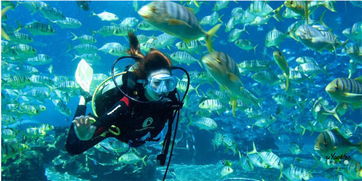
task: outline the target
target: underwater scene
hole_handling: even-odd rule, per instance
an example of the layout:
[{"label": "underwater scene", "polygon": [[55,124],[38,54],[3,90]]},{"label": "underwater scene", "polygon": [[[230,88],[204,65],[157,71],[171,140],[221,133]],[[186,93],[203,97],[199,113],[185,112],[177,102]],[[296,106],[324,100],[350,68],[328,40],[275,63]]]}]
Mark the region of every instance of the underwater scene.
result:
[{"label": "underwater scene", "polygon": [[341,181],[362,180],[362,1],[201,1],[1,1],[1,178],[5,181],[65,181],[136,181],[234,181],[238,180],[255,181]]}]

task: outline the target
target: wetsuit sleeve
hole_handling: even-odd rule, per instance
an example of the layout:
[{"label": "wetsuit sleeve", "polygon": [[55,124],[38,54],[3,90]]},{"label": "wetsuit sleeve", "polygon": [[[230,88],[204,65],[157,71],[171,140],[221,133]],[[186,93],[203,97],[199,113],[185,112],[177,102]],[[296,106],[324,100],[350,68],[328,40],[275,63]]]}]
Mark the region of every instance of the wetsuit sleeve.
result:
[{"label": "wetsuit sleeve", "polygon": [[100,117],[95,119],[97,120],[93,125],[97,127],[97,129],[96,134],[99,130],[100,129],[105,129],[109,128],[112,124],[115,124],[120,125],[120,121],[126,119],[129,113],[130,107],[129,109],[130,104],[129,99],[126,97],[124,97],[119,101],[109,110],[103,115]]},{"label": "wetsuit sleeve", "polygon": [[[83,141],[79,140],[75,133],[74,126],[74,124],[72,123],[69,130],[68,136],[65,147],[68,152],[73,155],[82,153],[101,141],[107,137],[101,136],[100,135],[105,131],[113,124],[118,120],[122,120],[122,117],[126,115],[128,112],[128,107],[129,103],[128,99],[123,98],[119,101],[104,115],[102,117],[96,118],[96,122],[92,125],[96,127],[96,130],[93,137],[93,138],[87,141]],[[74,118],[85,114],[86,110],[86,106],[84,105],[79,105],[73,119],[74,121]]]}]

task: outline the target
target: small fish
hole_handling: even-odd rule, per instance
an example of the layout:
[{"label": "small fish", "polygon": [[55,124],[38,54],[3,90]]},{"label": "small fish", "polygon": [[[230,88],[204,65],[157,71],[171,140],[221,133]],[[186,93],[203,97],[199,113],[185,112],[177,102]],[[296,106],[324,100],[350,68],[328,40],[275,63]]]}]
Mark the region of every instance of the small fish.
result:
[{"label": "small fish", "polygon": [[141,161],[142,161],[142,162],[145,166],[147,165],[145,161],[145,159],[147,156],[147,155],[142,158],[137,155],[133,152],[129,152],[124,154],[118,158],[118,162],[122,163],[123,164],[135,164]]},{"label": "small fish", "polygon": [[283,171],[283,175],[289,180],[310,180],[312,178],[312,174],[304,168],[296,167],[295,166],[291,164],[291,166],[284,170]]},{"label": "small fish", "polygon": [[42,6],[39,10],[45,18],[51,21],[60,20],[65,19],[65,17],[61,11],[53,7],[49,6]]},{"label": "small fish", "polygon": [[362,151],[362,142],[361,142],[357,144],[352,143],[344,137],[342,135],[338,130],[339,129],[335,129],[331,130],[320,133],[316,139],[316,142],[314,146],[314,149],[324,156],[330,156],[331,154],[342,155],[347,153],[354,149],[358,149],[361,153]]},{"label": "small fish", "polygon": [[42,54],[38,54],[37,56],[30,58],[27,59],[26,62],[31,65],[37,66],[40,65],[44,65],[49,64],[53,61],[48,55]]},{"label": "small fish", "polygon": [[270,68],[270,62],[265,60],[258,60],[252,59],[254,60],[244,60],[240,63],[238,65],[239,70],[241,73],[250,72],[256,72],[260,71],[267,70]]},{"label": "small fish", "polygon": [[257,72],[251,76],[251,78],[258,82],[262,84],[273,85],[275,85],[279,83],[279,80],[276,74],[272,71],[259,71],[261,72]]},{"label": "small fish", "polygon": [[221,177],[224,177],[234,172],[233,168],[229,166],[225,166],[221,169],[220,173]]},{"label": "small fish", "polygon": [[123,56],[127,55],[127,48],[120,44],[121,43],[113,42],[112,42],[104,44],[101,48],[97,49],[106,53],[108,53],[115,56]]},{"label": "small fish", "polygon": [[25,44],[18,44],[11,47],[11,48],[15,53],[17,57],[21,58],[25,58],[34,57],[36,54],[36,49],[29,45]]},{"label": "small fish", "polygon": [[286,60],[282,54],[279,50],[273,52],[273,57],[275,61],[279,67],[283,72],[284,77],[285,77],[286,81],[285,88],[287,92],[289,88],[289,68],[288,64]]},{"label": "small fish", "polygon": [[66,17],[65,18],[61,20],[57,20],[53,21],[52,22],[60,26],[61,28],[66,29],[73,29],[80,28],[82,25],[82,23],[78,20],[74,18]]},{"label": "small fish", "polygon": [[215,11],[210,15],[206,16],[200,20],[200,24],[203,25],[208,25],[213,26],[219,22],[222,22],[220,18],[221,18],[217,12]]},{"label": "small fish", "polygon": [[80,44],[75,46],[74,45],[73,49],[76,50],[77,53],[82,54],[88,54],[97,53],[98,49],[97,47],[91,44]]},{"label": "small fish", "polygon": [[120,26],[134,27],[137,26],[138,22],[139,24],[139,19],[138,19],[134,17],[128,17],[124,18],[122,22],[121,21]]},{"label": "small fish", "polygon": [[240,37],[241,33],[245,32],[245,30],[234,28],[236,29],[234,29],[229,33],[228,37],[228,41],[230,42],[234,42]]},{"label": "small fish", "polygon": [[223,108],[222,103],[217,99],[207,99],[203,101],[199,104],[199,108],[208,110],[209,111],[217,111]]},{"label": "small fish", "polygon": [[255,166],[265,168],[271,168],[280,169],[280,171],[283,167],[283,165],[281,162],[279,157],[273,153],[271,152],[258,152],[256,149],[255,143],[253,141],[253,149],[252,151],[247,153],[247,156],[254,165]]},{"label": "small fish", "polygon": [[355,78],[357,79],[339,78],[335,79],[326,86],[325,90],[332,98],[336,100],[340,103],[346,103],[353,106],[354,108],[358,108],[362,106],[362,77]]},{"label": "small fish", "polygon": [[218,125],[217,124],[214,120],[208,117],[200,117],[202,118],[198,118],[196,121],[192,121],[190,124],[195,126],[202,130],[206,130],[211,131],[216,129]]},{"label": "small fish", "polygon": [[218,11],[222,9],[227,8],[227,7],[229,3],[229,1],[227,0],[223,0],[219,1],[216,1],[214,7],[213,6],[213,11]]},{"label": "small fish", "polygon": [[205,32],[201,27],[197,19],[193,13],[185,7],[181,5],[174,2],[158,1],[156,2],[152,2],[142,7],[138,12],[145,20],[151,24],[167,33],[180,38],[186,41],[189,41],[197,39],[201,37],[206,37],[207,47],[209,51],[213,51],[212,45],[211,38],[216,32],[220,28],[221,24],[219,24],[212,28],[209,32]]},{"label": "small fish", "polygon": [[66,116],[71,116],[72,111],[71,111],[63,101],[59,99],[53,99],[52,101],[53,103],[56,107],[58,111],[62,114]]},{"label": "small fish", "polygon": [[85,35],[78,36],[73,33],[71,33],[73,36],[72,40],[75,41],[73,40],[78,40],[82,42],[80,43],[87,44],[93,44],[97,42],[97,41],[93,36],[84,34]]},{"label": "small fish", "polygon": [[183,64],[185,64],[189,65],[196,62],[200,64],[201,64],[198,59],[194,58],[193,56],[186,52],[182,51],[178,51],[176,52],[175,52],[171,54],[170,55],[171,59],[176,62]]},{"label": "small fish", "polygon": [[102,21],[117,21],[119,19],[118,16],[112,13],[105,11],[101,12],[103,13],[99,13],[97,14],[93,12],[92,15],[95,16],[99,17]]},{"label": "small fish", "polygon": [[268,4],[266,1],[253,1],[255,2],[251,3],[247,11],[256,16],[265,17],[272,13],[273,11],[273,10]]},{"label": "small fish", "polygon": [[149,23],[145,21],[141,21],[137,26],[137,27],[139,30],[148,31],[156,30],[158,29]]},{"label": "small fish", "polygon": [[205,42],[200,40],[193,40],[189,42],[178,42],[177,41],[176,46],[179,50],[186,51],[189,53],[197,53],[201,52],[205,45]]},{"label": "small fish", "polygon": [[254,46],[252,42],[248,40],[244,39],[239,39],[235,41],[234,44],[238,47],[244,50],[250,51],[248,50],[254,50],[254,52],[255,52],[258,45],[256,45]]},{"label": "small fish", "polygon": [[285,34],[281,32],[275,28],[274,29],[268,32],[266,36],[265,42],[265,46],[268,47],[274,47],[272,46],[278,47],[281,42],[287,37],[286,34]]},{"label": "small fish", "polygon": [[13,41],[19,43],[25,44],[33,42],[33,38],[27,34],[18,32],[19,31],[15,31],[13,32],[8,34],[12,42]]},{"label": "small fish", "polygon": [[362,42],[362,21],[358,22],[357,22],[353,24],[351,28],[348,28],[342,31],[343,34],[349,38],[353,40],[358,42]]},{"label": "small fish", "polygon": [[55,33],[55,29],[50,25],[38,22],[32,22],[25,25],[25,28],[30,31],[33,35],[53,35]]}]

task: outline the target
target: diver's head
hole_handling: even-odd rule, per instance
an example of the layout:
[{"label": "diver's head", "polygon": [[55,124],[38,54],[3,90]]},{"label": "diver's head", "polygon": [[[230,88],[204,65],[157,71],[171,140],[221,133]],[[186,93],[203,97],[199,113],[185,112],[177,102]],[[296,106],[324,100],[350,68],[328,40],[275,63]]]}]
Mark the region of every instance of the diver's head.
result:
[{"label": "diver's head", "polygon": [[164,54],[157,50],[151,50],[144,58],[144,62],[143,66],[146,80],[147,80],[147,84],[145,86],[145,97],[151,101],[159,100],[162,96],[166,96],[172,91],[176,88],[176,83],[177,85],[176,79],[172,76],[171,67],[171,62],[169,58],[164,55]]}]

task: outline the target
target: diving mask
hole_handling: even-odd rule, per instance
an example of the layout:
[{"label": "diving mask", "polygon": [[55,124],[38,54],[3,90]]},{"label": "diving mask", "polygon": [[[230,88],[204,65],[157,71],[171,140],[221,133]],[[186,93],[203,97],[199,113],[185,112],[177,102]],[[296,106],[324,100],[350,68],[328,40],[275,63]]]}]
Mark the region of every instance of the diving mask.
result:
[{"label": "diving mask", "polygon": [[162,74],[157,74],[152,76],[152,73],[151,75],[148,79],[148,85],[155,93],[159,95],[168,93],[172,91],[176,88],[177,82],[176,78],[167,73],[160,73]]}]

